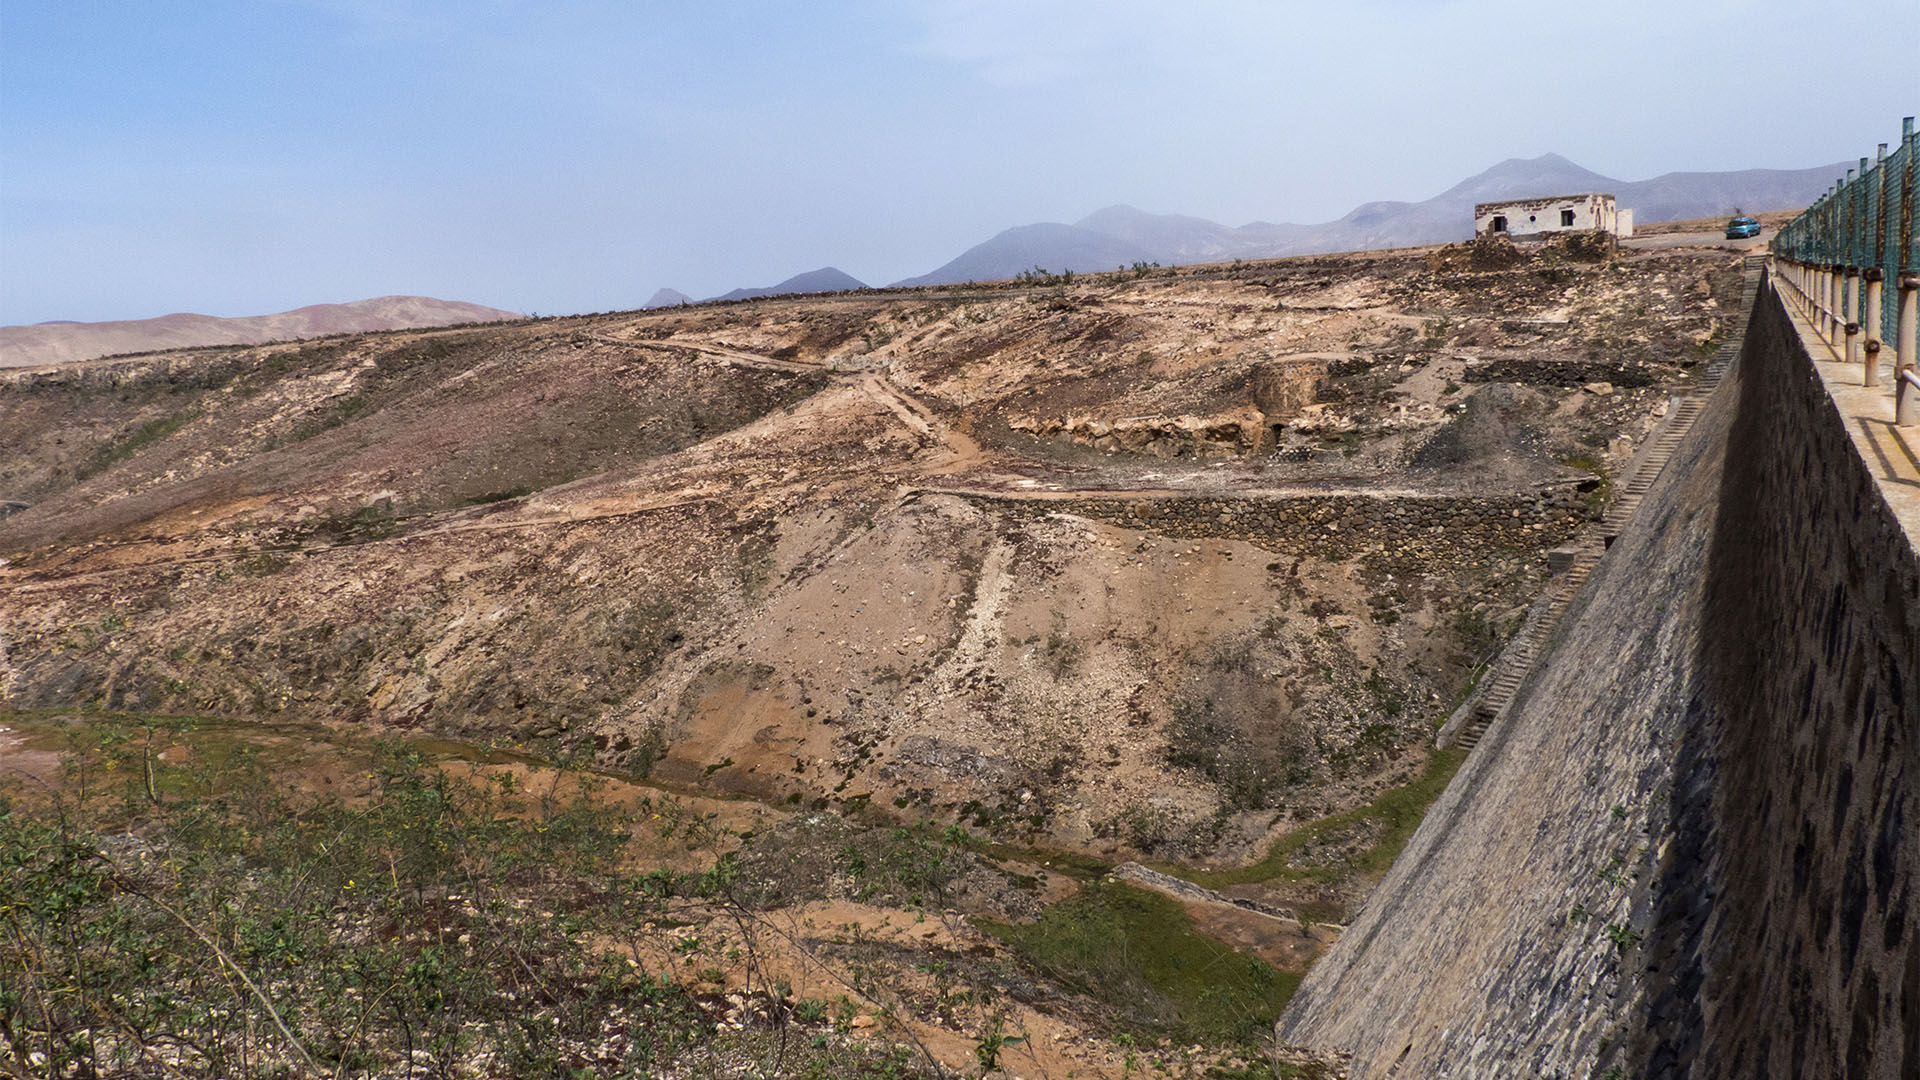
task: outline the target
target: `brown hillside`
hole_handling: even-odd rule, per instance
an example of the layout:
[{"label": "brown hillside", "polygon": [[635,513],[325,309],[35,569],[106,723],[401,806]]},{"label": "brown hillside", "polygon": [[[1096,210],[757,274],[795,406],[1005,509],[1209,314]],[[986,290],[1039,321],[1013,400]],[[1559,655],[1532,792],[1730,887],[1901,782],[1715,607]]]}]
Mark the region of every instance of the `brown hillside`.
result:
[{"label": "brown hillside", "polygon": [[387,296],[341,304],[319,304],[271,315],[232,318],[180,313],[149,319],[90,323],[62,322],[0,327],[0,367],[30,367],[88,360],[103,356],[212,345],[250,344],[376,331],[516,320],[520,315],[480,305],[414,296]]},{"label": "brown hillside", "polygon": [[[1098,853],[1218,862],[1252,857],[1298,824],[1362,802],[1420,772],[1433,730],[1548,577],[1544,555],[1600,510],[1606,481],[1717,341],[1738,289],[1738,254],[1704,246],[1578,262],[1555,248],[1490,260],[1462,249],[1298,260],[956,290],[766,301],[152,357],[0,377],[0,549],[0,688],[15,707],[75,707],[357,722],[591,752],[610,767],[763,801],[962,821],[1002,839]],[[1242,891],[1345,908],[1365,884],[1276,882]]]}]

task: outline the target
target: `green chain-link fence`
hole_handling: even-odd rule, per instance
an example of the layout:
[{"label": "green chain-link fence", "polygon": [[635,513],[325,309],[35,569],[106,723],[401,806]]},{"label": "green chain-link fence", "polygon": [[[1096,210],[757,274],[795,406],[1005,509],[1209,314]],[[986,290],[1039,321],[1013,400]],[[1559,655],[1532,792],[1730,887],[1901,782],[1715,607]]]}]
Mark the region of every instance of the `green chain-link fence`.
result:
[{"label": "green chain-link fence", "polygon": [[1838,264],[1860,269],[1879,267],[1888,286],[1882,293],[1882,324],[1889,334],[1895,325],[1897,290],[1893,285],[1901,271],[1920,272],[1920,242],[1916,242],[1916,159],[1920,159],[1920,133],[1916,133],[1914,117],[1904,118],[1900,145],[1890,154],[1882,143],[1876,162],[1864,157],[1830,191],[1777,233],[1770,248],[1777,257],[1819,265]]}]

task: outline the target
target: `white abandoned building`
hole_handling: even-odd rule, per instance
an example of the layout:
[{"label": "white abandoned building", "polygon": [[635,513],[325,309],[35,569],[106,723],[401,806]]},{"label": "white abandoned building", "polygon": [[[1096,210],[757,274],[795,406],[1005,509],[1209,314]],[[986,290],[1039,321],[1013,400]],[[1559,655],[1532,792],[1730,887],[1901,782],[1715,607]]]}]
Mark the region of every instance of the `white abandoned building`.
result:
[{"label": "white abandoned building", "polygon": [[1633,210],[1617,208],[1614,196],[1600,193],[1586,193],[1481,203],[1475,206],[1475,237],[1505,234],[1518,240],[1550,233],[1573,231],[1604,231],[1623,238],[1633,235]]}]

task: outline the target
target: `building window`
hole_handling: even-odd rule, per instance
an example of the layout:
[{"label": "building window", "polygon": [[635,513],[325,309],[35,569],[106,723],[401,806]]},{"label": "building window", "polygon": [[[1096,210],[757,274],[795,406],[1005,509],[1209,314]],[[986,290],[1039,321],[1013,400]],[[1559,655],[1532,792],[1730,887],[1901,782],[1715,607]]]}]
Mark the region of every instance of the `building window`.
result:
[{"label": "building window", "polygon": [[1575,217],[1575,212],[1570,209],[1565,209],[1561,211],[1560,220],[1561,227],[1570,227],[1574,225]]},{"label": "building window", "polygon": [[1492,218],[1490,229],[1491,232],[1498,233],[1506,232],[1508,227],[1506,217],[1501,215],[1497,215]]}]

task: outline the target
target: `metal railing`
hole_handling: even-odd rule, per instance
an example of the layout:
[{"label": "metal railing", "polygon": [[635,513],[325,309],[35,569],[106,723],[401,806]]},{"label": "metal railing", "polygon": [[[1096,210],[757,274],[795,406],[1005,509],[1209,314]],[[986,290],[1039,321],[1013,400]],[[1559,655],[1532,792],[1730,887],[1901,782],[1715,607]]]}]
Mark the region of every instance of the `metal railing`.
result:
[{"label": "metal railing", "polygon": [[1916,167],[1920,165],[1920,135],[1915,132],[1915,117],[1905,117],[1899,147],[1891,153],[1883,142],[1874,161],[1864,158],[1802,214],[1780,230],[1770,245],[1784,296],[1797,307],[1815,331],[1844,361],[1860,365],[1863,385],[1877,386],[1887,326],[1895,327],[1893,381],[1898,425],[1920,422],[1920,408],[1912,405],[1917,323],[1920,319],[1920,245],[1915,226]]}]

